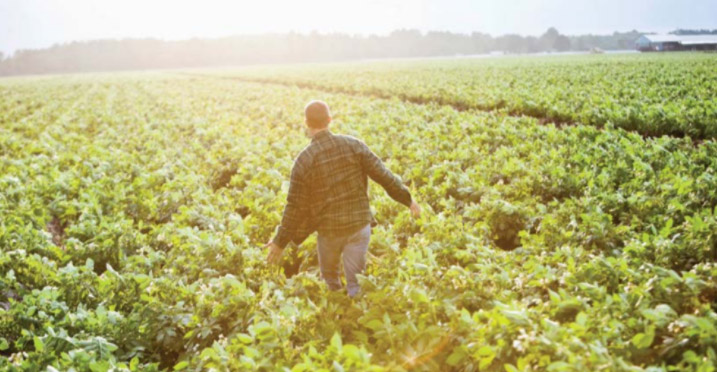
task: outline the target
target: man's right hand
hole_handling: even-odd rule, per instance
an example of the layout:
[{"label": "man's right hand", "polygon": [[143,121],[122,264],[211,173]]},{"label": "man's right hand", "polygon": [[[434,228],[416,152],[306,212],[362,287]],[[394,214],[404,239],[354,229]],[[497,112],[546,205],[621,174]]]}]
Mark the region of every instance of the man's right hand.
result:
[{"label": "man's right hand", "polygon": [[413,200],[410,206],[411,213],[414,219],[415,219],[419,218],[421,213],[421,209],[419,205],[414,201]]},{"label": "man's right hand", "polygon": [[265,250],[267,248],[269,249],[269,253],[267,259],[268,264],[275,264],[279,263],[283,252],[283,249],[281,248],[276,244],[272,241],[271,241],[264,246]]}]

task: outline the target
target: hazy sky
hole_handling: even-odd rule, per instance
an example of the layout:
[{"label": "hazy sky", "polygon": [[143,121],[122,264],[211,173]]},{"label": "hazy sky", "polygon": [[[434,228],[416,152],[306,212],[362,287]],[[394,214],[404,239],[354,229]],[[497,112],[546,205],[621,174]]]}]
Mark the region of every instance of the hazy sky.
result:
[{"label": "hazy sky", "polygon": [[194,1],[172,0],[0,0],[0,52],[10,53],[18,49],[47,47],[55,43],[104,38],[151,37],[166,39],[184,39],[194,37],[217,37],[243,33],[337,31],[355,34],[384,34],[398,28],[416,28],[422,30],[444,30],[467,33],[478,31],[496,35],[508,33],[539,35],[552,25],[565,34],[602,33],[633,30],[665,32],[676,28],[717,28],[717,0],[410,0],[208,0]]}]

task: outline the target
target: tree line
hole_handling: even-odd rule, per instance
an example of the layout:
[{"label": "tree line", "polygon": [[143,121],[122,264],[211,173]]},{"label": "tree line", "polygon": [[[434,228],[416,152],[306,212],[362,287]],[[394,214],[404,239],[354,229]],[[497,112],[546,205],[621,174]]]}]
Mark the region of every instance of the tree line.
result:
[{"label": "tree line", "polygon": [[717,35],[717,29],[712,30],[706,29],[693,30],[687,29],[678,29],[673,31],[669,33],[671,34],[680,35]]},{"label": "tree line", "polygon": [[315,32],[308,34],[291,33],[275,34],[243,35],[212,39],[195,39],[179,41],[167,41],[155,39],[98,40],[58,44],[45,49],[31,50],[19,50],[7,59],[0,54],[0,75],[34,74],[126,70],[201,67],[275,63],[321,62],[383,58],[418,57],[482,54],[493,52],[520,53],[630,49],[634,48],[634,41],[642,34],[636,31],[616,32],[611,35],[591,35],[569,36],[561,34],[553,27],[540,36],[526,36],[511,34],[494,37],[488,34],[477,32],[469,34],[435,31],[424,33],[417,30],[396,30],[385,36],[361,36],[338,33],[319,34]]}]

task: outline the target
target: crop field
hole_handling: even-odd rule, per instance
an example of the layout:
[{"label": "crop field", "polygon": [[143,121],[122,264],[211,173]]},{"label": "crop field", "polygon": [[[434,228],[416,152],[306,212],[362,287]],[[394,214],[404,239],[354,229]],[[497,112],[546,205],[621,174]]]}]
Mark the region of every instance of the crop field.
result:
[{"label": "crop field", "polygon": [[477,62],[471,59],[398,62],[389,64],[382,62],[335,65],[298,65],[293,68],[277,67],[222,71],[217,69],[208,73],[263,82],[287,83],[337,92],[366,94],[386,98],[396,97],[418,103],[433,102],[452,106],[460,110],[466,109],[501,110],[512,114],[525,115],[560,124],[581,123],[601,127],[610,126],[633,130],[648,136],[672,135],[696,138],[717,138],[717,58],[712,54],[642,55],[627,55],[605,56],[565,56],[546,58],[488,59]]},{"label": "crop field", "polygon": [[[405,61],[29,77],[0,80],[0,370],[183,371],[714,371],[717,366],[717,131],[717,54],[677,54]],[[374,183],[369,190],[378,225],[373,229],[366,272],[360,278],[363,293],[356,299],[327,289],[318,272],[315,235],[298,247],[288,247],[279,266],[267,266],[264,246],[281,219],[293,159],[309,141],[304,135],[303,107],[311,98],[327,101],[335,115],[331,130],[360,137],[404,181],[425,211],[418,221]]]}]

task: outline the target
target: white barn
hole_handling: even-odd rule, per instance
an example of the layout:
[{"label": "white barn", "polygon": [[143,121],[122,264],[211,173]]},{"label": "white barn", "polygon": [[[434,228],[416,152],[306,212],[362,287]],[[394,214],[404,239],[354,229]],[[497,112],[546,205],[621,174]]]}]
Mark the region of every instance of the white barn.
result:
[{"label": "white barn", "polygon": [[695,50],[717,50],[717,35],[683,35],[661,34],[643,35],[636,41],[636,48],[641,51],[672,51]]}]

